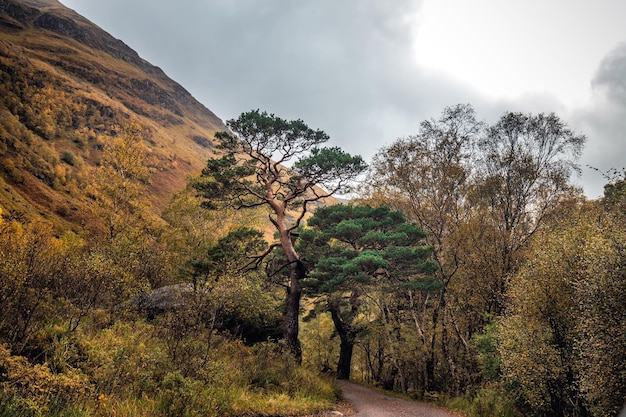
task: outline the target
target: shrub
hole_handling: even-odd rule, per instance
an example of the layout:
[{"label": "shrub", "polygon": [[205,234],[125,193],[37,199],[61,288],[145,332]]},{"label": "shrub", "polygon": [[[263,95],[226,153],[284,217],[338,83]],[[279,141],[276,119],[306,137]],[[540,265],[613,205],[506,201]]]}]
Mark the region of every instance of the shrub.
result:
[{"label": "shrub", "polygon": [[60,160],[72,166],[75,164],[75,157],[74,153],[68,150],[63,150],[61,153]]},{"label": "shrub", "polygon": [[205,148],[209,148],[212,147],[212,142],[208,139],[204,137],[200,136],[193,136],[192,139],[194,142],[201,146]]},{"label": "shrub", "polygon": [[473,396],[458,397],[443,401],[441,404],[450,409],[461,411],[465,415],[469,417],[490,417],[494,416],[503,417],[520,417],[524,415],[517,410],[512,399],[507,394],[506,390],[504,390],[496,383],[481,389]]},{"label": "shrub", "polygon": [[31,415],[45,415],[61,409],[69,409],[71,405],[87,396],[93,390],[84,375],[76,372],[69,372],[61,374],[53,374],[47,364],[33,365],[24,357],[11,355],[10,350],[4,345],[0,345],[0,415],[13,411],[15,415]]},{"label": "shrub", "polygon": [[500,390],[491,388],[485,388],[480,391],[472,401],[469,412],[471,417],[489,417],[493,416],[508,417],[521,417],[521,413],[517,412],[515,407],[511,399],[507,397],[505,393]]},{"label": "shrub", "polygon": [[158,404],[158,409],[163,416],[172,417],[191,415],[193,410],[209,409],[209,403],[202,391],[200,381],[184,377],[180,371],[175,371],[166,375],[161,385],[160,400]]}]

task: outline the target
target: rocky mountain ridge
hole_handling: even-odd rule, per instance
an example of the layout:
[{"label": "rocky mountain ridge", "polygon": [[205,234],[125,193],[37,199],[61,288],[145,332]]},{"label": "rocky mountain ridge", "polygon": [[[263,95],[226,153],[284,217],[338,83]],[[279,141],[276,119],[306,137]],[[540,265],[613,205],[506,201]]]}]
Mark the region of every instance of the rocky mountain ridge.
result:
[{"label": "rocky mountain ridge", "polygon": [[158,212],[167,202],[172,193],[184,187],[188,175],[199,172],[211,154],[213,133],[226,127],[220,119],[159,68],[142,59],[133,49],[56,0],[0,0],[0,204],[4,216],[27,217],[43,216],[76,229],[88,228],[93,221],[93,203],[83,190],[97,165],[104,145],[117,136],[124,125],[131,123],[140,126],[144,142],[151,154],[153,173],[144,193],[146,202]]}]

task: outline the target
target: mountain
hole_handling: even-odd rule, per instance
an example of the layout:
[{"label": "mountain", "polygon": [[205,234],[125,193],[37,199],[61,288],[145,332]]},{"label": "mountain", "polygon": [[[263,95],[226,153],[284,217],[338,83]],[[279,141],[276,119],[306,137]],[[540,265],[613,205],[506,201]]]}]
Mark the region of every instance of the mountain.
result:
[{"label": "mountain", "polygon": [[146,61],[128,46],[56,0],[0,0],[0,207],[4,216],[19,218],[46,217],[61,225],[75,229],[89,228],[96,220],[93,200],[85,190],[106,145],[120,134],[122,128],[132,122],[139,127],[150,154],[152,173],[144,194],[145,201],[158,213],[168,201],[173,192],[184,187],[188,174],[199,173],[212,151],[212,138],[216,131],[225,129],[223,122],[160,69]]}]

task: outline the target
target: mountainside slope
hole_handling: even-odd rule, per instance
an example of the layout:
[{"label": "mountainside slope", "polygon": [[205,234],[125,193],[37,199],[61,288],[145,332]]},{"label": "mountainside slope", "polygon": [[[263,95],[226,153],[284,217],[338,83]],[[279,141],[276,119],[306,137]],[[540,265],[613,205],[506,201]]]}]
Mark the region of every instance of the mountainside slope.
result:
[{"label": "mountainside slope", "polygon": [[85,190],[106,144],[119,134],[121,129],[130,123],[138,125],[151,156],[150,161],[153,172],[145,191],[146,201],[157,212],[167,203],[172,193],[185,185],[187,175],[201,170],[211,153],[213,133],[226,128],[221,120],[196,100],[182,87],[123,43],[55,0],[0,0],[0,206],[4,215],[29,218],[42,215],[74,229],[89,228],[95,220],[93,214],[93,201]]}]

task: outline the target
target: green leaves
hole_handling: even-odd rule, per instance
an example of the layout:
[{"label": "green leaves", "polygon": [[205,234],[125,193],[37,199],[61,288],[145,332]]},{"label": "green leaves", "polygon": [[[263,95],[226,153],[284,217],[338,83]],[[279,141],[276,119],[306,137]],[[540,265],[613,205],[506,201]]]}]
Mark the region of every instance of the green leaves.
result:
[{"label": "green leaves", "polygon": [[318,208],[308,224],[311,229],[306,229],[300,236],[299,246],[307,255],[307,260],[311,265],[311,276],[320,291],[334,291],[350,288],[353,283],[372,283],[375,279],[382,278],[396,282],[421,280],[430,281],[425,277],[436,268],[428,259],[431,249],[423,246],[424,232],[413,224],[407,223],[402,214],[387,207],[374,208],[369,206],[335,205]]},{"label": "green leaves", "polygon": [[348,182],[364,171],[368,167],[360,156],[352,156],[337,147],[329,148],[312,148],[310,156],[298,160],[293,167],[294,171],[299,174],[310,182],[324,186],[333,192],[346,191],[350,190]]},{"label": "green leaves", "polygon": [[416,224],[407,223],[403,215],[397,211],[393,211],[388,207],[380,207],[335,205],[316,209],[315,216],[310,219],[308,224],[320,233],[317,238],[332,239],[355,248],[377,250],[390,247],[419,245],[426,235]]},{"label": "green leaves", "polygon": [[[237,119],[228,121],[227,125],[235,133],[241,141],[242,151],[248,154],[256,153],[265,157],[277,156],[277,162],[283,163],[296,155],[301,154],[318,145],[329,140],[328,135],[320,130],[312,130],[301,119],[288,121],[271,114],[257,110],[241,113]],[[232,150],[234,136],[230,135],[229,142]],[[225,145],[224,141],[221,146]]]},{"label": "green leaves", "polygon": [[230,203],[237,203],[243,205],[246,198],[251,197],[249,192],[250,182],[247,178],[254,174],[254,168],[247,163],[239,164],[234,155],[235,154],[227,154],[220,158],[209,159],[206,166],[201,173],[201,177],[192,182],[192,185],[204,199],[202,203],[203,206],[210,209],[216,209],[222,206],[233,205]]},{"label": "green leaves", "polygon": [[[408,285],[412,288],[426,288],[432,281],[429,276],[433,269],[433,263],[429,261],[430,250],[421,246],[425,233],[415,225],[407,224],[403,214],[386,207],[357,206],[340,204],[318,208],[308,223],[309,228],[304,230],[299,236],[298,247],[307,255],[305,260],[310,270],[308,278],[301,283],[314,296],[324,299],[340,339],[340,353],[337,368],[337,378],[349,379],[353,349],[356,338],[372,325],[365,312],[377,302],[369,302],[379,294],[398,290]],[[376,314],[384,316],[385,312],[378,310]]]},{"label": "green leaves", "polygon": [[[244,209],[268,204],[279,218],[287,208],[306,212],[306,204],[347,189],[350,182],[367,168],[360,156],[352,156],[336,147],[318,147],[330,138],[323,131],[310,129],[302,120],[288,121],[259,110],[242,113],[236,120],[229,121],[228,125],[232,132],[218,132],[215,137],[218,142],[217,148],[223,151],[222,155],[209,159],[201,178],[192,185],[205,200],[204,206],[211,208],[226,206]],[[286,166],[290,163],[294,164],[291,169]],[[296,216],[297,224],[302,217]]]}]

